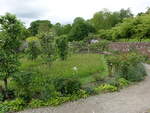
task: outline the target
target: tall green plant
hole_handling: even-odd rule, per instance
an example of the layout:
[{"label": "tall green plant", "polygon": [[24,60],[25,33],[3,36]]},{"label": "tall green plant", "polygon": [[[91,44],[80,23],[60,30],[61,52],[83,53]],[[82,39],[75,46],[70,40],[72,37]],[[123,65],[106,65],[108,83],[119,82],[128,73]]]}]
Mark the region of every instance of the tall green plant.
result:
[{"label": "tall green plant", "polygon": [[60,36],[57,40],[56,38],[56,45],[58,54],[61,59],[61,60],[65,60],[67,58],[68,52],[68,45],[67,36],[65,35]]},{"label": "tall green plant", "polygon": [[3,34],[0,38],[1,42],[0,47],[0,79],[4,81],[5,91],[5,97],[7,97],[8,85],[8,78],[12,76],[16,71],[17,73],[19,61],[18,60],[18,54],[21,42],[21,38],[24,27],[22,23],[15,17],[17,16],[7,13],[6,15],[2,16],[0,16],[0,30]]}]

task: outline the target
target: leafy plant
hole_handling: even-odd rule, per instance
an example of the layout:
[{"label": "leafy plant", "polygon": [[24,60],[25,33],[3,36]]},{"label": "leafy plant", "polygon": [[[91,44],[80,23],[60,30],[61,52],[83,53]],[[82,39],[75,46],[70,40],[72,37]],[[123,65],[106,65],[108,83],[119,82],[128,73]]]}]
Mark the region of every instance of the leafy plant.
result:
[{"label": "leafy plant", "polygon": [[37,37],[29,37],[28,39],[27,37],[28,47],[26,50],[26,52],[29,56],[29,58],[33,60],[37,58],[40,54],[40,50],[39,39],[38,41]]},{"label": "leafy plant", "polygon": [[125,87],[129,85],[129,81],[123,78],[120,78],[116,81],[118,81],[118,84],[120,88],[121,88]]},{"label": "leafy plant", "polygon": [[26,104],[23,99],[19,98],[15,98],[17,99],[11,101],[7,101],[3,102],[0,106],[0,109],[2,106],[2,110],[1,111],[5,112],[12,111],[10,112],[15,111],[23,110],[24,109]]},{"label": "leafy plant", "polygon": [[58,55],[61,59],[61,60],[65,60],[67,58],[68,52],[68,45],[67,36],[66,35],[62,35],[64,36],[60,36],[57,40],[56,38],[56,44]]},{"label": "leafy plant", "polygon": [[57,91],[61,92],[63,95],[77,93],[75,92],[79,91],[80,87],[81,89],[81,84],[77,79],[71,78],[58,78],[54,81],[54,85]]},{"label": "leafy plant", "polygon": [[115,86],[108,84],[105,84],[101,85],[99,87],[95,88],[95,90],[97,93],[100,92],[114,92],[118,90],[119,89]]},{"label": "leafy plant", "polygon": [[38,108],[39,107],[47,105],[45,104],[47,103],[42,100],[36,99],[32,99],[28,105],[29,107],[34,108]]}]

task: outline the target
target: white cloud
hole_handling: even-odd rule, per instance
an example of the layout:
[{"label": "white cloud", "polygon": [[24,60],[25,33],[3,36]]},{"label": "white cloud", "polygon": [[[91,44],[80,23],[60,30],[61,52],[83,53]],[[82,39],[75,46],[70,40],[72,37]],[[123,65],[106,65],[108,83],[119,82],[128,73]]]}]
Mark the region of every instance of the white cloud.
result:
[{"label": "white cloud", "polygon": [[79,17],[80,16],[86,19],[91,18],[95,12],[102,10],[104,8],[106,8],[112,11],[116,11],[121,9],[122,8],[131,8],[132,12],[135,14],[139,13],[137,12],[142,12],[146,10],[146,7],[150,6],[150,1],[148,0],[0,0],[0,15],[2,15],[6,12],[9,12],[14,13],[23,21],[24,21],[28,26],[31,21],[39,19],[48,19],[52,21],[52,23],[60,22],[63,23],[68,23],[72,22],[75,17]]}]

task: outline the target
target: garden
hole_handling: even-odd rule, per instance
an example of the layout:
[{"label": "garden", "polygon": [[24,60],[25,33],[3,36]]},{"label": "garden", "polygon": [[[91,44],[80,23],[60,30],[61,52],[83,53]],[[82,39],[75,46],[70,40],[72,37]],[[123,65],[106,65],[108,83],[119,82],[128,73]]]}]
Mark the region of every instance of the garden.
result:
[{"label": "garden", "polygon": [[[118,91],[124,88],[143,80],[147,74],[146,73],[143,63],[149,62],[149,57],[145,55],[141,54],[137,51],[131,48],[128,52],[116,51],[110,49],[108,44],[115,40],[103,39],[97,42],[92,43],[90,42],[93,36],[106,36],[106,34],[101,34],[100,30],[94,35],[89,34],[97,31],[94,27],[80,18],[78,18],[75,20],[70,31],[68,35],[67,28],[69,29],[71,26],[66,26],[62,29],[66,31],[60,30],[60,25],[58,24],[49,29],[43,32],[40,26],[42,23],[42,21],[38,21],[40,24],[37,25],[37,21],[32,23],[30,28],[26,29],[21,21],[14,15],[8,13],[5,15],[0,17],[0,75],[0,113],[13,112],[20,111],[26,109],[37,108],[45,106],[57,106],[67,102],[74,101],[82,98],[86,98],[90,96],[105,93]],[[116,31],[112,36],[117,39],[119,34],[118,35]],[[125,41],[123,38],[117,41]],[[132,39],[127,41],[129,42],[135,41]],[[119,23],[120,27],[124,25]],[[85,31],[82,33],[77,31],[81,31]],[[119,29],[117,27],[113,29]]]}]

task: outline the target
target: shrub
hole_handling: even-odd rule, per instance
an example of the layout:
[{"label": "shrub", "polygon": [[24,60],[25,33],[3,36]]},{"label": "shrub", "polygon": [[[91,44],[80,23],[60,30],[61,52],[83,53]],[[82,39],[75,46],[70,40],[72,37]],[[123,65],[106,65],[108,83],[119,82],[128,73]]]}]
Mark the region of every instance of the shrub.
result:
[{"label": "shrub", "polygon": [[21,97],[28,101],[29,99],[30,101],[32,93],[31,90],[31,86],[30,88],[32,81],[33,73],[27,72],[19,72],[21,73],[17,73],[17,74],[13,76],[13,87],[15,91],[15,95],[18,97]]},{"label": "shrub", "polygon": [[96,93],[94,89],[95,88],[88,87],[84,89],[87,93],[89,95],[95,95]]},{"label": "shrub", "polygon": [[126,74],[121,73],[120,76],[127,79],[128,80],[132,82],[140,81],[143,80],[146,75],[147,75],[144,67],[143,64],[140,63],[136,65],[132,65],[127,67],[127,71]]},{"label": "shrub", "polygon": [[[39,54],[40,56],[40,49],[39,40],[35,37],[34,39],[34,36],[32,40],[32,37],[31,37],[27,39],[28,43],[28,49],[27,47],[26,52],[29,56],[29,58],[33,60],[37,58],[38,56]],[[30,40],[30,38],[31,38],[31,39]]]},{"label": "shrub", "polygon": [[80,87],[81,89],[81,84],[77,79],[71,78],[58,78],[54,81],[54,85],[57,91],[61,92],[63,95],[77,93],[75,92],[79,91]]},{"label": "shrub", "polygon": [[45,102],[42,100],[36,99],[32,99],[29,104],[28,106],[32,108],[36,108],[47,105],[46,102]]},{"label": "shrub", "polygon": [[58,55],[61,59],[61,60],[65,60],[67,58],[68,52],[68,45],[67,36],[63,35],[64,36],[60,36],[57,40],[56,38],[56,44]]},{"label": "shrub", "polygon": [[120,88],[122,88],[129,85],[129,81],[123,78],[120,78],[117,80]]},{"label": "shrub", "polygon": [[105,77],[100,75],[100,72],[99,74],[95,74],[93,77],[95,81],[104,81],[105,79]]},{"label": "shrub", "polygon": [[95,88],[95,90],[97,93],[100,92],[114,92],[118,90],[119,89],[115,86],[108,84],[105,84],[101,85],[99,87]]},{"label": "shrub", "polygon": [[48,100],[47,104],[49,105],[56,106],[66,102],[70,100],[70,97],[55,97],[57,98],[52,98]]},{"label": "shrub", "polygon": [[111,74],[115,74],[120,76],[118,77],[125,78],[127,80],[132,81],[136,81],[143,80],[145,75],[146,75],[146,73],[144,67],[142,63],[143,62],[145,61],[145,57],[141,55],[137,54],[139,53],[130,52],[132,53],[128,52],[130,53],[123,53],[115,55],[110,57],[105,57],[107,58],[107,62],[109,66],[109,71]]},{"label": "shrub", "polygon": [[23,99],[19,98],[15,98],[17,99],[10,101],[6,101],[0,105],[1,108],[2,106],[2,111],[6,112],[10,111],[13,112],[11,111],[16,111],[23,110],[24,109],[26,104]]},{"label": "shrub", "polygon": [[85,90],[81,89],[77,92],[78,97],[81,98],[87,98],[89,95]]},{"label": "shrub", "polygon": [[101,52],[109,50],[108,49],[109,41],[106,40],[102,40],[99,42],[91,44],[89,48],[91,48],[89,49],[97,52]]}]

